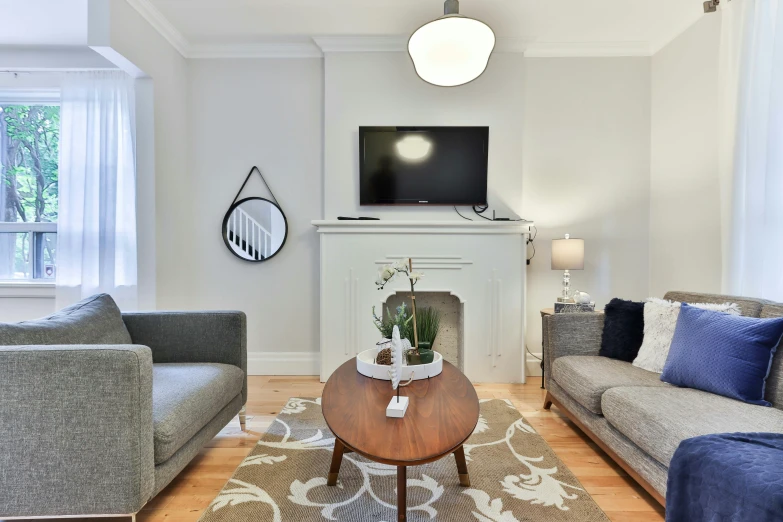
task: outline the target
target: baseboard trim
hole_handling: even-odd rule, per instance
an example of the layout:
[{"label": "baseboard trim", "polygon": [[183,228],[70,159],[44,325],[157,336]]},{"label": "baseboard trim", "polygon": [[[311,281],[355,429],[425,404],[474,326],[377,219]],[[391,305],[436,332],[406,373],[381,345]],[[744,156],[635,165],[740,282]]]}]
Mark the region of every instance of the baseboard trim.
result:
[{"label": "baseboard trim", "polygon": [[320,352],[252,352],[248,354],[248,375],[282,375],[305,376],[313,375],[316,376],[320,374]]},{"label": "baseboard trim", "polygon": [[526,353],[526,376],[542,376],[541,361],[535,357],[541,358],[543,354],[539,353]]}]

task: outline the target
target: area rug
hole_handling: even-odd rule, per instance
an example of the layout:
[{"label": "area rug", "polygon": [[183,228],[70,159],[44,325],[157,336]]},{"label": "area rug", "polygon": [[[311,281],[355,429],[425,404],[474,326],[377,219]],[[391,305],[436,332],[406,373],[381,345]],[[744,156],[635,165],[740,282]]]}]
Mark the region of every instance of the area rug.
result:
[{"label": "area rug", "polygon": [[[460,487],[454,457],[447,457],[434,463],[408,469],[408,520],[412,522],[436,520],[443,521],[515,522],[532,521],[563,522],[608,522],[606,516],[574,476],[508,400],[481,400],[481,415],[475,431],[464,447],[472,485],[468,488]],[[205,522],[271,521],[275,522],[304,521],[386,522],[396,521],[396,468],[372,462],[353,453],[345,454],[336,488],[325,485],[335,440],[323,418],[319,399],[292,398],[200,519]]]}]

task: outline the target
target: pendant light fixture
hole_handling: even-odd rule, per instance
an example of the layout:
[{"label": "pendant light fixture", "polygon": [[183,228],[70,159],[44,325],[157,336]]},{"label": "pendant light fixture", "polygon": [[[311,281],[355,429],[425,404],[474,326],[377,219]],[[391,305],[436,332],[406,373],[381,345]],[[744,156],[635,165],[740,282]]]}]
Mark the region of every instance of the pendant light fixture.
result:
[{"label": "pendant light fixture", "polygon": [[410,38],[408,44],[408,50],[419,78],[433,85],[447,87],[463,85],[479,77],[485,70],[496,41],[494,33],[489,26],[478,20],[459,15],[459,0],[446,0],[444,4],[444,16],[428,23],[416,30]]}]

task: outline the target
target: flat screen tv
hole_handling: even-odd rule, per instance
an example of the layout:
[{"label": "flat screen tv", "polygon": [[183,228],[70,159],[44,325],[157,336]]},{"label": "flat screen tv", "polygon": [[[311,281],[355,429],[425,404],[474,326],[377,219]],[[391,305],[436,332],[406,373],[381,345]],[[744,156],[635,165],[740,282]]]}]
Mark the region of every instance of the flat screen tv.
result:
[{"label": "flat screen tv", "polygon": [[486,205],[489,127],[360,127],[360,205]]}]

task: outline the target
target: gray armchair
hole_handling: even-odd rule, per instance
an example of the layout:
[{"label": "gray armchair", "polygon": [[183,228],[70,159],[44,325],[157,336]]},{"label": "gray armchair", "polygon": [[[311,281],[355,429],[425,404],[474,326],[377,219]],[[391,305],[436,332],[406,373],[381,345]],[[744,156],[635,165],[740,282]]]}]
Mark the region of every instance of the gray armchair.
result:
[{"label": "gray armchair", "polygon": [[15,324],[0,324],[0,518],[91,515],[134,515],[175,477],[222,428],[243,411],[247,396],[246,346],[246,316],[240,312],[170,312],[121,314],[109,296],[100,294],[42,320]]}]

